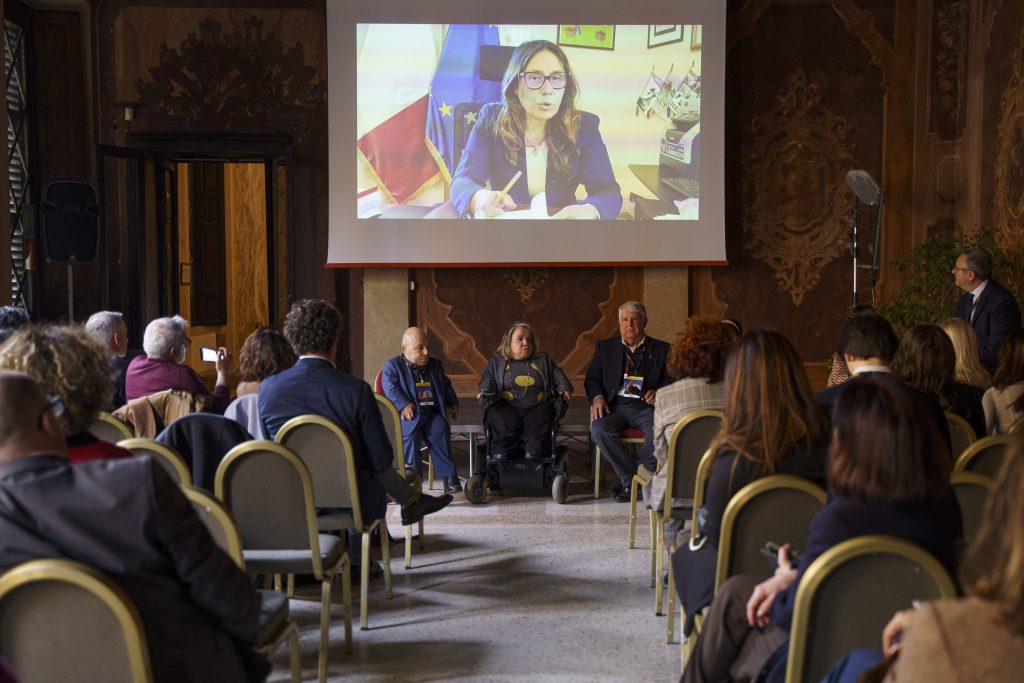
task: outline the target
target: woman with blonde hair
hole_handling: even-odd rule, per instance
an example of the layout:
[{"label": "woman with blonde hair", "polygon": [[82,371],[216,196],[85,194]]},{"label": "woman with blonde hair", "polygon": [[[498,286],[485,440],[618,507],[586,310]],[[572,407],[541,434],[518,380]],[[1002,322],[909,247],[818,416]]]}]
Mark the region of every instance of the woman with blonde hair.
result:
[{"label": "woman with blonde hair", "polygon": [[68,440],[68,457],[73,462],[87,462],[93,460],[132,457],[132,453],[113,444],[98,440],[88,432],[88,428],[102,410],[109,406],[114,392],[113,381],[115,371],[110,361],[109,350],[93,338],[82,326],[74,325],[27,326],[14,333],[0,348],[0,369],[22,372],[36,380],[51,396],[51,400]]},{"label": "woman with blonde hair", "polygon": [[984,391],[992,386],[992,379],[990,373],[981,365],[977,337],[973,328],[965,321],[959,318],[947,318],[941,324],[942,329],[950,338],[953,344],[956,359],[955,374],[956,381],[975,388],[978,392],[980,398]]}]

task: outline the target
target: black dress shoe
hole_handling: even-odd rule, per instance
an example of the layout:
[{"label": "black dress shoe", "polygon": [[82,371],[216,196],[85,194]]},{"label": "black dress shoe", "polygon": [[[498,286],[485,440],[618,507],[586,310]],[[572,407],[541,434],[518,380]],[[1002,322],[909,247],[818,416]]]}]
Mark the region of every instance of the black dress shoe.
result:
[{"label": "black dress shoe", "polygon": [[490,460],[493,462],[503,462],[507,461],[507,455],[504,453],[492,453],[490,456]]},{"label": "black dress shoe", "polygon": [[463,491],[460,481],[458,476],[444,477],[444,494],[455,494]]},{"label": "black dress shoe", "polygon": [[630,502],[631,496],[631,492],[630,488],[622,488],[618,493],[614,495],[614,499],[618,502]]},{"label": "black dress shoe", "polygon": [[612,483],[610,489],[610,493],[613,498],[618,496],[623,489],[623,485],[621,480],[617,480]]},{"label": "black dress shoe", "polygon": [[409,505],[402,508],[402,525],[411,525],[421,520],[425,516],[440,510],[447,506],[454,499],[449,493],[438,497],[426,495],[421,496],[419,500]]}]

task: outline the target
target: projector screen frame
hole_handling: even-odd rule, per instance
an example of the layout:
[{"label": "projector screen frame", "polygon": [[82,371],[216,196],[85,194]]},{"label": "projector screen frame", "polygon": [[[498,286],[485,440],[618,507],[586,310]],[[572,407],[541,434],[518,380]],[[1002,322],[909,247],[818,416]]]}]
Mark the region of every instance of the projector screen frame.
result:
[{"label": "projector screen frame", "polygon": [[[326,266],[352,268],[374,267],[627,266],[726,265],[724,190],[725,3],[720,0],[652,0],[641,5],[603,0],[574,0],[551,7],[549,2],[530,0],[489,7],[466,0],[438,0],[427,4],[406,0],[327,0],[329,119],[329,246]],[[700,220],[605,220],[580,222],[527,220],[510,223],[456,219],[431,220],[419,219],[357,218],[355,141],[356,133],[356,25],[388,23],[421,24],[481,23],[522,24],[525,18],[536,24],[563,24],[580,18],[613,24],[637,26],[638,22],[668,19],[701,26],[701,103]],[[637,95],[646,74],[638,74]],[[513,237],[494,237],[512,231]]]}]

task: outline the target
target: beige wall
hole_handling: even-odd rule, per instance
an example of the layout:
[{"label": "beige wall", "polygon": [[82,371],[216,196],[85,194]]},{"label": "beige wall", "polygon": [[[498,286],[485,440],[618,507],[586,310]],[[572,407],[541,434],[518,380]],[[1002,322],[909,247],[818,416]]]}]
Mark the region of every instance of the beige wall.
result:
[{"label": "beige wall", "polygon": [[[400,352],[401,335],[409,325],[409,279],[408,270],[404,268],[388,269],[365,269],[364,274],[363,290],[364,296],[363,379],[371,383],[386,360]],[[360,368],[353,368],[353,373],[358,373]]]}]

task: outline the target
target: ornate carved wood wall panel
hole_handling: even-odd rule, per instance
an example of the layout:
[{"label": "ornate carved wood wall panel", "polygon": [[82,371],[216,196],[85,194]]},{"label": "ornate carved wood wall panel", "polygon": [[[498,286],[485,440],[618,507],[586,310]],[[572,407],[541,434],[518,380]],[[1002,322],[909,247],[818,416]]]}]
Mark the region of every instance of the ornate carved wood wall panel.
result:
[{"label": "ornate carved wood wall panel", "polygon": [[416,312],[417,324],[427,329],[433,343],[432,353],[443,361],[459,394],[473,394],[486,363],[497,347],[508,326],[515,321],[527,321],[537,333],[541,349],[549,353],[579,388],[596,341],[617,331],[617,308],[622,301],[643,299],[643,272],[637,268],[508,268],[504,269],[423,269],[413,272],[417,285]]},{"label": "ornate carved wood wall panel", "polygon": [[[693,311],[738,318],[746,327],[773,326],[794,340],[806,361],[828,359],[851,297],[852,277],[847,248],[853,195],[845,184],[845,173],[854,168],[866,169],[881,180],[884,77],[875,57],[892,38],[892,15],[885,3],[842,3],[730,2],[728,72],[742,76],[729,78],[726,97],[726,185],[737,190],[727,193],[727,222],[728,268],[692,269]],[[870,262],[867,244],[875,216],[862,212],[862,263]]]}]

